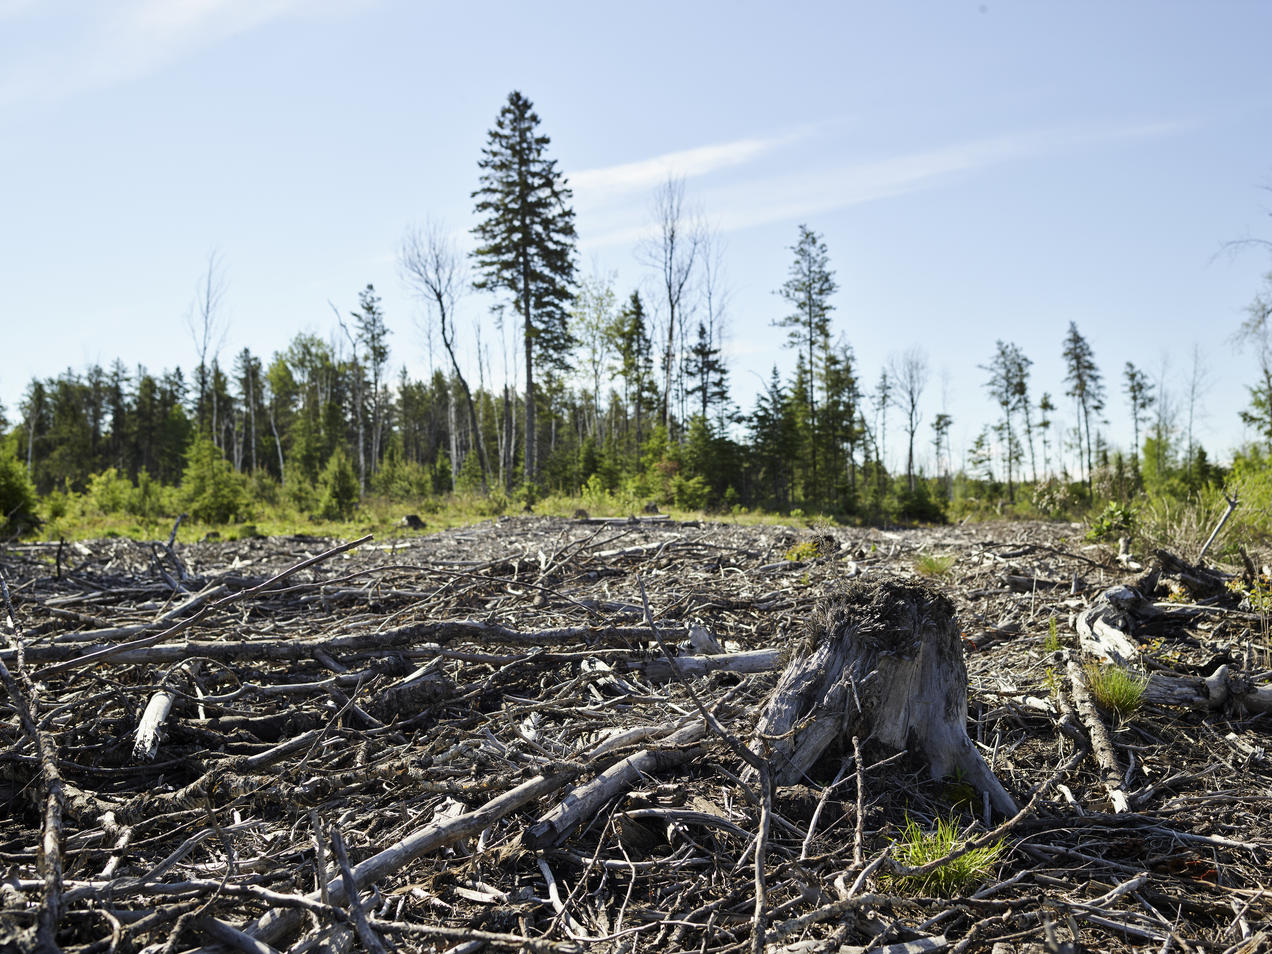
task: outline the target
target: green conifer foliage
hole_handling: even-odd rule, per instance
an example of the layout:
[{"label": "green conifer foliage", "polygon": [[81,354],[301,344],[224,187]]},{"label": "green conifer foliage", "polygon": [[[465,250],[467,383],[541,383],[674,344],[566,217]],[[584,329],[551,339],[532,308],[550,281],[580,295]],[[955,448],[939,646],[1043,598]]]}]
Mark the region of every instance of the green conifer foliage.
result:
[{"label": "green conifer foliage", "polygon": [[481,220],[473,230],[480,245],[472,252],[479,276],[475,288],[508,292],[522,320],[525,374],[525,478],[532,483],[538,470],[535,385],[536,368],[567,371],[573,341],[567,321],[575,282],[575,232],[572,193],[554,161],[545,155],[550,138],[538,132],[540,121],[530,100],[514,90],[499,114],[480,159],[480,186],[474,193],[475,211]]},{"label": "green conifer foliage", "polygon": [[233,521],[242,515],[246,502],[242,481],[232,470],[230,462],[226,460],[210,438],[200,435],[193,440],[186,455],[186,465],[181,484],[181,496],[190,516],[198,521],[209,523],[225,523]]},{"label": "green conifer foliage", "polygon": [[360,498],[360,484],[349,457],[342,447],[337,447],[330,457],[319,478],[319,515],[328,519],[348,519],[356,508]]}]

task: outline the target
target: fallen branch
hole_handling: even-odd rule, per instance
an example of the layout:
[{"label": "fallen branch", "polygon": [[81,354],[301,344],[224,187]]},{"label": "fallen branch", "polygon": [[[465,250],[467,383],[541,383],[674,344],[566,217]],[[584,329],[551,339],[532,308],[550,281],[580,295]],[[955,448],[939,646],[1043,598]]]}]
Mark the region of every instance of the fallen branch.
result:
[{"label": "fallen branch", "polygon": [[[578,774],[579,769],[573,767],[560,771],[536,776],[470,812],[427,825],[353,867],[353,890],[360,890],[391,875],[417,859],[448,844],[477,834],[490,825],[524,805],[562,787]],[[272,909],[244,928],[244,933],[257,940],[272,943],[288,935],[303,922],[303,913],[296,908]],[[329,903],[336,905],[348,903],[346,880],[342,876],[328,884]],[[318,901],[321,893],[314,891],[305,896],[312,901]],[[203,954],[214,954],[210,949],[201,949]]]},{"label": "fallen branch", "polygon": [[1072,652],[1066,649],[1065,654],[1066,666],[1076,709],[1080,719],[1088,734],[1101,776],[1115,813],[1130,812],[1128,796],[1122,786],[1122,776],[1113,747],[1086,683],[1085,675]]},{"label": "fallen branch", "polygon": [[255,586],[232,593],[214,602],[203,604],[197,613],[156,634],[126,643],[94,650],[45,668],[40,675],[44,678],[107,661],[123,653],[144,649],[164,642],[178,633],[190,627],[212,612],[259,594],[297,572],[324,561],[337,554],[354,548],[371,540],[373,535],[367,535],[356,540],[339,545],[313,557],[296,564]]}]

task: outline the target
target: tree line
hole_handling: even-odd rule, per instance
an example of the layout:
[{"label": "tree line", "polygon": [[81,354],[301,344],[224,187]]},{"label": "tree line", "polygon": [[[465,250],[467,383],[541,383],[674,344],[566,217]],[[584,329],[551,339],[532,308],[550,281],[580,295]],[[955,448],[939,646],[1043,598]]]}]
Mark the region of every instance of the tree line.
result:
[{"label": "tree line", "polygon": [[[215,255],[200,281],[191,323],[197,359],[190,373],[113,364],[31,381],[8,429],[7,450],[39,493],[83,491],[104,471],[135,485],[175,486],[195,479],[190,468],[239,476],[246,498],[287,499],[301,509],[345,509],[363,493],[409,498],[460,490],[527,498],[548,492],[616,494],[691,507],[802,509],[846,516],[938,519],[958,496],[1015,500],[1020,485],[1063,484],[1067,495],[1095,499],[1114,480],[1124,491],[1169,478],[1187,489],[1216,476],[1193,428],[1203,384],[1196,359],[1181,428],[1179,399],[1129,361],[1119,379],[1135,438],[1129,455],[1110,449],[1102,433],[1111,387],[1075,323],[1059,342],[1066,372],[1061,395],[1034,394],[1030,360],[1016,343],[1000,340],[980,370],[999,416],[978,433],[961,462],[953,460],[948,412],[924,421],[921,404],[932,374],[925,354],[915,347],[892,359],[867,387],[850,343],[832,321],[837,280],[823,235],[802,224],[791,247],[788,279],[776,290],[783,312],[775,320],[796,360],[787,378],[774,369],[749,409],[734,404],[724,352],[728,299],[720,238],[686,212],[683,183],[671,178],[657,191],[654,235],[639,251],[656,279],[652,287],[619,293],[611,276],[579,277],[572,195],[530,101],[514,91],[500,111],[477,164],[475,247],[467,256],[439,222],[406,230],[397,256],[400,272],[428,310],[427,333],[445,357],[425,380],[390,370],[390,329],[375,287],[366,285],[349,311],[336,310],[330,339],[302,333],[268,359],[245,348],[222,363],[224,273]],[[1261,376],[1241,417],[1272,444],[1272,332],[1268,294],[1259,294],[1239,335],[1259,354]],[[457,345],[456,306],[470,290],[492,295],[495,330],[516,342],[501,384],[491,372],[490,343],[478,339],[475,357]],[[1069,401],[1074,426],[1061,435],[1056,416],[1059,402]],[[889,424],[900,428],[904,451],[889,452]]]}]

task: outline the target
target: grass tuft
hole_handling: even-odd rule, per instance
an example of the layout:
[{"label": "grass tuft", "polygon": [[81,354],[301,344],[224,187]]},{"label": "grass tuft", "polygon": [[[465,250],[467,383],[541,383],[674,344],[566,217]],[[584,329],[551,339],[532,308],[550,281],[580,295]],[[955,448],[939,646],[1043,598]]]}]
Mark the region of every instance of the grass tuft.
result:
[{"label": "grass tuft", "polygon": [[944,578],[948,576],[955,562],[955,556],[951,554],[944,555],[926,554],[920,554],[915,563],[915,571],[922,576],[932,578]]},{"label": "grass tuft", "polygon": [[1128,717],[1142,705],[1144,693],[1149,681],[1147,677],[1134,674],[1118,666],[1105,666],[1093,661],[1084,664],[1085,675],[1092,694],[1099,705],[1122,718]]},{"label": "grass tuft", "polygon": [[[968,852],[922,875],[898,876],[894,879],[919,893],[945,897],[951,897],[965,892],[968,887],[986,881],[991,876],[1005,849],[1005,841],[1001,840]],[[937,818],[935,830],[924,831],[914,820],[907,818],[907,825],[894,845],[894,858],[907,867],[918,867],[943,858],[966,842],[954,817],[946,819]]]},{"label": "grass tuft", "polygon": [[809,561],[819,557],[821,553],[817,541],[809,540],[792,545],[784,554],[786,561],[799,562]]},{"label": "grass tuft", "polygon": [[1049,628],[1048,634],[1043,645],[1044,651],[1049,652],[1055,652],[1061,650],[1065,644],[1059,634],[1056,619],[1054,616],[1048,620]]}]

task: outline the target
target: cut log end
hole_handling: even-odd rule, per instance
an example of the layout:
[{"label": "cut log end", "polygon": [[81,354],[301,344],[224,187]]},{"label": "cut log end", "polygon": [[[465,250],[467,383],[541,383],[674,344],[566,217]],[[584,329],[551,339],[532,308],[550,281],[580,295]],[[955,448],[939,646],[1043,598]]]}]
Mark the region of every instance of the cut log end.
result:
[{"label": "cut log end", "polygon": [[956,772],[989,795],[993,808],[1004,814],[1014,814],[1016,805],[967,736],[967,674],[952,605],[944,595],[922,583],[881,581],[847,584],[841,595],[826,605],[796,647],[757,724],[751,750],[769,759],[778,785],[799,782],[831,745],[857,735],[896,749],[911,748],[928,760],[934,779]]}]

